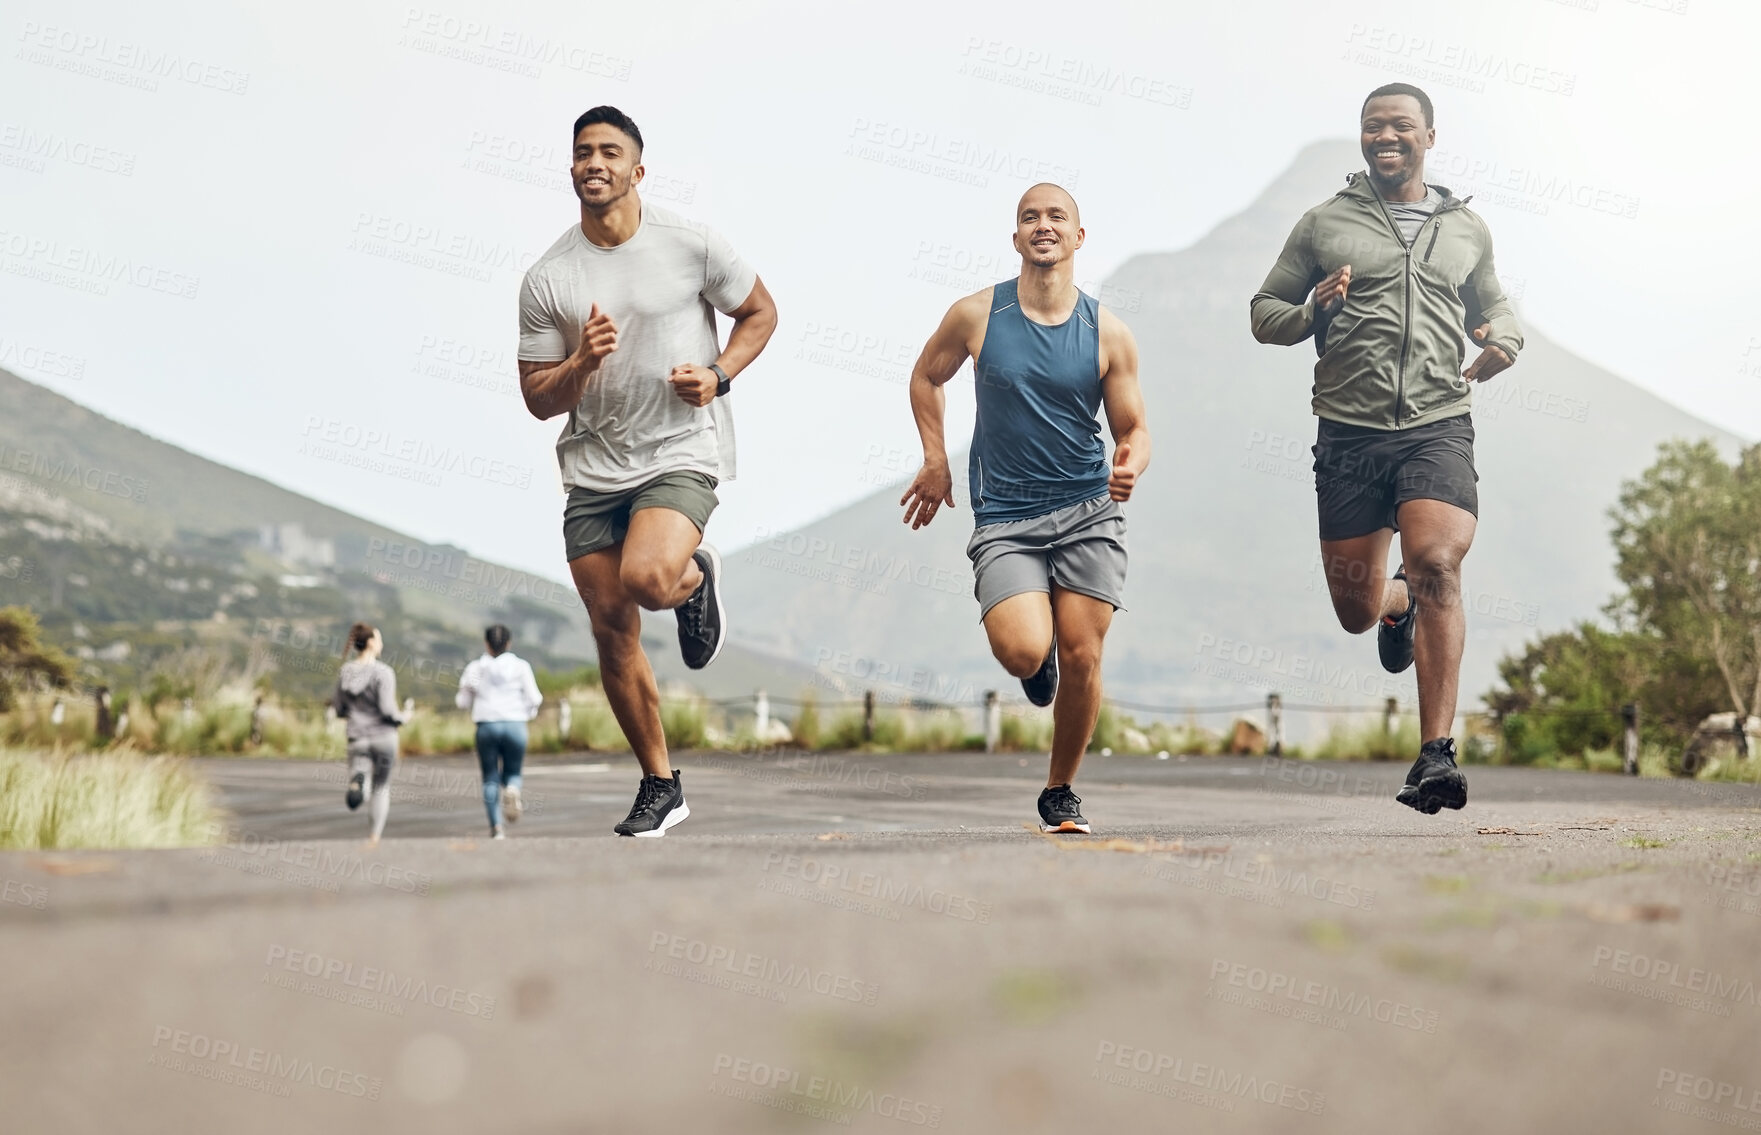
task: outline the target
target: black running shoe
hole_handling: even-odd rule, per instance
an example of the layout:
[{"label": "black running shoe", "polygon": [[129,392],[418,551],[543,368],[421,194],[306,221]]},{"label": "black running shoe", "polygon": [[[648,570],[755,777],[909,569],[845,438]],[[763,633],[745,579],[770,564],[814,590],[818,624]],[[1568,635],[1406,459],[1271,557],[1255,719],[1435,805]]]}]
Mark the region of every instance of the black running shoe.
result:
[{"label": "black running shoe", "polygon": [[1089,823],[1080,813],[1080,799],[1067,784],[1045,788],[1038,798],[1038,810],[1041,818],[1040,829],[1046,832],[1074,832],[1089,833],[1091,829]]},{"label": "black running shoe", "polygon": [[350,777],[345,800],[350,811],[357,810],[363,801],[364,797],[365,773],[357,771]]},{"label": "black running shoe", "polygon": [[1462,809],[1466,803],[1467,793],[1465,777],[1456,767],[1454,742],[1452,738],[1440,738],[1424,744],[1418,757],[1407,776],[1405,784],[1396,795],[1396,801],[1427,814],[1436,814],[1441,808]]},{"label": "black running shoe", "polygon": [[689,810],[683,795],[679,770],[675,769],[671,780],[650,776],[643,776],[634,804],[626,820],[617,825],[614,830],[619,836],[648,837],[661,837],[670,828],[689,816]]},{"label": "black running shoe", "polygon": [[1049,651],[1039,670],[1034,675],[1020,680],[1027,699],[1033,704],[1042,707],[1051,705],[1055,697],[1059,678],[1056,641],[1054,637]]},{"label": "black running shoe", "polygon": [[1402,565],[1392,578],[1403,582],[1407,588],[1408,604],[1406,611],[1396,619],[1381,618],[1378,628],[1378,647],[1381,664],[1389,673],[1401,673],[1411,666],[1414,658],[1414,642],[1416,626],[1416,601]]},{"label": "black running shoe", "polygon": [[695,551],[694,557],[703,574],[703,579],[698,588],[675,611],[682,657],[690,669],[703,669],[717,657],[726,637],[726,618],[719,587],[721,567],[720,556],[713,546],[704,543]]}]

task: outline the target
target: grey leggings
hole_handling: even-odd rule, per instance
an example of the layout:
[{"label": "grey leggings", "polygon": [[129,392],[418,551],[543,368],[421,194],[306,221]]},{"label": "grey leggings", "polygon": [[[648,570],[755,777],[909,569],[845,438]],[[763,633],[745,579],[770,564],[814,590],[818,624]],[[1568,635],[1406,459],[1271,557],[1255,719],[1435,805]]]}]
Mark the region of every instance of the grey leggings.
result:
[{"label": "grey leggings", "polygon": [[351,740],[348,745],[349,774],[351,779],[358,773],[364,775],[371,771],[371,791],[369,806],[372,839],[379,839],[383,831],[389,811],[389,781],[398,759],[398,745],[396,732],[387,732],[369,739]]}]

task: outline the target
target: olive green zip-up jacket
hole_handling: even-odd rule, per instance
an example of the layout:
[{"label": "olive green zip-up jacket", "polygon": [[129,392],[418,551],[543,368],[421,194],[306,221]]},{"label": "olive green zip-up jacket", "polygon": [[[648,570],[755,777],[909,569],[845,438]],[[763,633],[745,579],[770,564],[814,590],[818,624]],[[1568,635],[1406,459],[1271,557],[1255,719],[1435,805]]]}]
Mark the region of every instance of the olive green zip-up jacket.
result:
[{"label": "olive green zip-up jacket", "polygon": [[[1318,359],[1315,367],[1312,407],[1317,416],[1346,424],[1384,430],[1403,430],[1471,412],[1469,384],[1463,380],[1466,334],[1483,324],[1491,324],[1486,341],[1472,341],[1471,350],[1494,344],[1514,361],[1523,345],[1522,333],[1494,271],[1492,240],[1484,220],[1448,190],[1437,186],[1444,199],[1408,249],[1365,173],[1351,174],[1345,189],[1303,215],[1251,306],[1252,329],[1259,342],[1293,346],[1314,334]],[[1352,267],[1345,305],[1330,318],[1317,315],[1311,292],[1321,280],[1347,263]]]}]

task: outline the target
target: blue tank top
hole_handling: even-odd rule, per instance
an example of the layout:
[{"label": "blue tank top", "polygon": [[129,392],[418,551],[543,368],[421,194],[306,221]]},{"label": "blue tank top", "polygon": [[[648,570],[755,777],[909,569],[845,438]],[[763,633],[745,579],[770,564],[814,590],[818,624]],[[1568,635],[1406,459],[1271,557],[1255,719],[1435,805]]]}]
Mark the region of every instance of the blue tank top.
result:
[{"label": "blue tank top", "polygon": [[1070,317],[1057,327],[1037,324],[1024,315],[1018,301],[1017,279],[996,284],[986,334],[975,368],[977,414],[969,465],[969,493],[977,526],[1031,518],[1106,495],[1110,472],[1097,415],[1102,399],[1099,359],[1098,303],[1082,292]]}]

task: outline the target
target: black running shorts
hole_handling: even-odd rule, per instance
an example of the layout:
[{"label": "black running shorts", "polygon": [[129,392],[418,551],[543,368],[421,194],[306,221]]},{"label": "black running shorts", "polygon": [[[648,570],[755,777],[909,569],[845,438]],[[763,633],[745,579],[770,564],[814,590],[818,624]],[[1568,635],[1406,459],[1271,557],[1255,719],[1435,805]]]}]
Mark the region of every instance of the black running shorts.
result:
[{"label": "black running shorts", "polygon": [[1474,432],[1470,415],[1459,415],[1406,430],[1379,430],[1320,419],[1313,454],[1321,541],[1352,539],[1383,529],[1398,530],[1397,509],[1406,501],[1418,499],[1440,500],[1477,515],[1477,475],[1473,460]]}]

